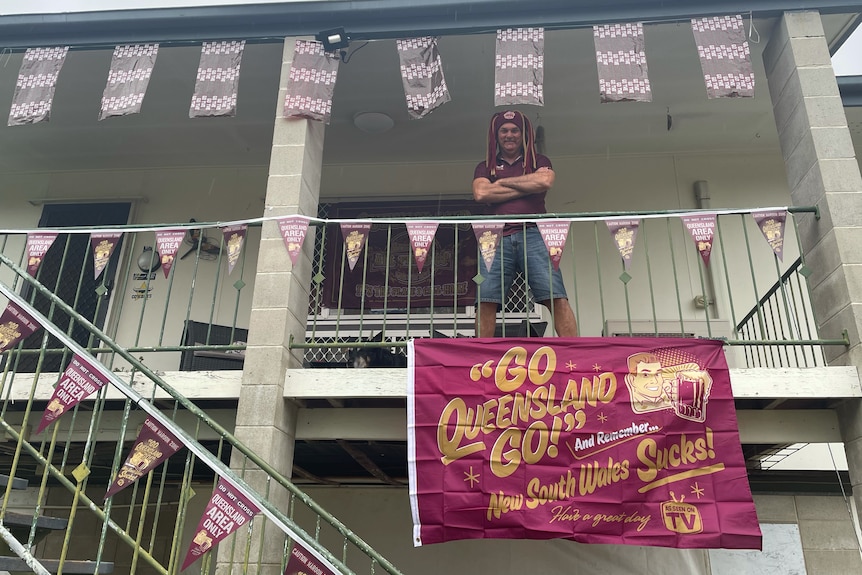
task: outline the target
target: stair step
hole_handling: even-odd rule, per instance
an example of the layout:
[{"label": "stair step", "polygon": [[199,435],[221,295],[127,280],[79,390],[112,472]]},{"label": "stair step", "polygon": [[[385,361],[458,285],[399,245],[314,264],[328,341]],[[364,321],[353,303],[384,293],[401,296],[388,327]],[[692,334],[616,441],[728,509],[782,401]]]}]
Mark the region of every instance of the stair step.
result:
[{"label": "stair step", "polygon": [[[103,562],[99,563],[98,571],[96,571],[96,562],[92,561],[78,560],[67,560],[63,562],[62,572],[65,574],[108,574],[113,573],[113,562]],[[0,556],[0,571],[6,571],[11,573],[20,572],[32,574],[33,570],[29,568],[24,560],[16,556]],[[56,573],[59,569],[59,560],[49,559],[37,559],[49,572]]]},{"label": "stair step", "polygon": [[[12,490],[23,490],[27,489],[28,485],[28,481],[26,479],[16,478],[12,478]],[[4,488],[8,485],[10,478],[9,476],[0,474],[0,487]]]},{"label": "stair step", "polygon": [[[68,519],[58,517],[40,516],[36,518],[36,526],[37,530],[47,530],[52,531],[65,529],[68,523]],[[3,518],[2,523],[7,526],[14,527],[30,527],[33,521],[33,516],[12,512],[7,512]]]}]

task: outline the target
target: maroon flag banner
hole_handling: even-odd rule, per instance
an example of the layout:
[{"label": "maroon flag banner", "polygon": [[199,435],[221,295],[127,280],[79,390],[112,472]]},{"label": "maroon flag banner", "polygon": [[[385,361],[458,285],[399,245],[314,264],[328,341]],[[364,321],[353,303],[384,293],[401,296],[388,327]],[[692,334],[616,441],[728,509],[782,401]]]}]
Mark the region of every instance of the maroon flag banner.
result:
[{"label": "maroon flag banner", "polygon": [[569,222],[549,221],[538,221],[537,226],[542,236],[549,253],[551,261],[555,270],[559,269],[560,263],[566,243],[569,230]]},{"label": "maroon flag banner", "polygon": [[487,271],[489,272],[493,264],[502,232],[505,225],[505,222],[484,222],[480,223],[473,223],[472,225],[479,248],[480,255],[485,265]]},{"label": "maroon flag banner", "polygon": [[408,222],[406,225],[412,251],[419,273],[421,274],[426,261],[438,227],[438,223],[434,222]]},{"label": "maroon flag banner", "polygon": [[329,124],[334,90],[340,59],[337,53],[324,51],[323,44],[316,41],[297,40],[295,44],[294,58],[290,70],[284,107],[284,116],[311,119]]},{"label": "maroon flag banner", "polygon": [[651,102],[652,98],[645,49],[643,23],[632,23],[601,25],[593,26],[595,48],[601,99],[602,103],[632,101]]},{"label": "maroon flag banner", "polygon": [[486,538],[531,539],[563,538],[585,543],[641,545],[683,548],[761,548],[761,535],[741,450],[729,373],[720,341],[671,338],[528,338],[472,340],[417,339],[409,342],[408,425],[408,459],[415,546],[454,540]]},{"label": "maroon flag banner", "polygon": [[12,348],[22,339],[27,337],[41,327],[29,314],[10,301],[3,312],[0,316],[0,353]]},{"label": "maroon flag banner", "polygon": [[395,40],[399,57],[402,82],[405,94],[409,116],[413,119],[420,119],[430,114],[433,110],[451,100],[443,72],[443,67],[437,45],[437,37],[421,37]]},{"label": "maroon flag banner", "polygon": [[105,88],[102,97],[99,120],[114,116],[122,116],[139,113],[144,99],[157,57],[159,44],[140,44],[138,45],[120,45],[115,47]]},{"label": "maroon flag banner", "polygon": [[306,236],[310,221],[306,218],[295,216],[287,216],[289,217],[278,218],[277,223],[290,259],[293,266],[295,266],[301,251],[304,240]]},{"label": "maroon flag banner", "polygon": [[713,243],[714,233],[716,225],[716,214],[699,214],[701,215],[682,216],[681,218],[685,226],[692,238],[698,251],[702,258],[705,266],[708,267]]},{"label": "maroon flag banner", "polygon": [[106,385],[107,379],[87,360],[75,354],[61,377],[48,404],[37,429],[37,434],[76,405]]},{"label": "maroon flag banner", "polygon": [[229,117],[236,116],[238,83],[245,40],[240,41],[203,42],[195,89],[190,106],[189,117],[225,116]]},{"label": "maroon flag banner", "polygon": [[106,492],[105,500],[136,481],[178,451],[183,444],[179,439],[168,430],[162,427],[159,422],[148,417],[145,421],[130,454],[119,470],[115,479]]},{"label": "maroon flag banner", "polygon": [[749,45],[745,37],[744,19],[739,15],[692,19],[691,24],[698,50],[707,91],[708,98],[754,97],[755,79],[751,62]]},{"label": "maroon flag banner", "polygon": [[639,220],[636,219],[632,220],[607,220],[606,223],[623,261],[625,270],[628,271],[631,263],[637,234],[639,227]]},{"label": "maroon flag banner", "polygon": [[195,531],[195,535],[180,570],[184,570],[239,527],[249,522],[261,510],[250,502],[229,482],[225,478],[220,478],[216,488]]},{"label": "maroon flag banner", "polygon": [[31,124],[43,121],[49,121],[57,79],[66,57],[69,47],[36,48],[29,48],[25,52],[16,85],[7,125],[10,126]]},{"label": "maroon flag banner", "polygon": [[505,106],[523,104],[543,106],[544,40],[544,28],[497,29],[495,68],[495,106]]},{"label": "maroon flag banner", "polygon": [[183,229],[170,229],[168,230],[160,230],[156,231],[156,248],[159,255],[164,276],[167,279],[174,263],[179,249],[187,232]]},{"label": "maroon flag banner", "polygon": [[47,233],[31,233],[27,235],[26,247],[27,253],[27,271],[32,277],[36,277],[36,275],[45,255],[52,245],[58,234],[49,232]]},{"label": "maroon flag banner", "polygon": [[239,225],[227,226],[222,228],[228,261],[228,275],[231,274],[241,255],[247,231],[247,224],[237,224]]},{"label": "maroon flag banner", "polygon": [[343,222],[340,226],[344,242],[349,268],[352,271],[358,261],[367,240],[371,227],[371,223],[351,223]]},{"label": "maroon flag banner", "polygon": [[94,258],[94,279],[98,279],[99,276],[108,264],[120,237],[122,233],[116,232],[102,233],[98,232],[90,233],[91,242]]},{"label": "maroon flag banner", "polygon": [[786,210],[782,211],[755,211],[751,212],[762,234],[780,261],[783,261],[783,252],[785,223],[787,214]]},{"label": "maroon flag banner", "polygon": [[291,550],[291,554],[283,575],[336,575],[336,572],[314,556],[303,546],[297,541],[295,541]]}]

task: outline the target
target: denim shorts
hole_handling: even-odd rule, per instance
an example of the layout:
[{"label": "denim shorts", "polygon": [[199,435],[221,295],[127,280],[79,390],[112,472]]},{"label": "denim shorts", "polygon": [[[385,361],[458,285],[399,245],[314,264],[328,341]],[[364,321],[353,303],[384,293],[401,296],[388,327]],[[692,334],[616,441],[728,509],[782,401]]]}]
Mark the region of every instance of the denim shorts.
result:
[{"label": "denim shorts", "polygon": [[[484,262],[479,260],[480,272],[484,279],[477,289],[477,302],[490,302],[502,304],[512,285],[515,276],[518,271],[523,272],[535,301],[542,302],[552,299],[567,298],[561,272],[553,269],[546,245],[537,227],[528,227],[525,231],[521,230],[511,235],[502,236],[490,273],[486,270]],[[501,281],[501,266],[505,271]],[[524,264],[526,258],[526,270]]]}]

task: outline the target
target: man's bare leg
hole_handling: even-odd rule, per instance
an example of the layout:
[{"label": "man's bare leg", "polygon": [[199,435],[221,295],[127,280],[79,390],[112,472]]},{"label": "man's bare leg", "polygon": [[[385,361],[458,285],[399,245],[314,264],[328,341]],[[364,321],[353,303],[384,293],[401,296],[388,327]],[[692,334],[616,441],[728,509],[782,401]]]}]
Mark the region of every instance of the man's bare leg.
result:
[{"label": "man's bare leg", "polygon": [[[577,337],[578,332],[576,319],[567,298],[554,298],[552,311],[555,330],[558,336],[563,337]],[[540,302],[547,307],[549,302]]]},{"label": "man's bare leg", "polygon": [[478,314],[476,320],[476,337],[485,337],[489,338],[494,336],[496,325],[497,304],[493,302],[479,302]]}]

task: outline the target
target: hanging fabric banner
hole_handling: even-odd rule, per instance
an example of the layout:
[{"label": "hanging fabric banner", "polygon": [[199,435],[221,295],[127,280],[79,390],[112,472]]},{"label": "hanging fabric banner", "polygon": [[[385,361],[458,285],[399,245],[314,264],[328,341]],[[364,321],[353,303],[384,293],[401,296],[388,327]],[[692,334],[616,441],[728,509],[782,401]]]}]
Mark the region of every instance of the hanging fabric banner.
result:
[{"label": "hanging fabric banner", "polygon": [[239,225],[226,226],[222,228],[227,255],[228,263],[228,275],[231,274],[241,255],[247,231],[247,224],[237,224]]},{"label": "hanging fabric banner", "polygon": [[306,575],[310,574],[319,575],[336,575],[336,570],[317,558],[298,541],[294,541],[290,556],[283,575]]},{"label": "hanging fabric banner", "polygon": [[543,93],[544,53],[544,28],[497,29],[495,68],[495,106],[505,106],[522,104],[544,106]]},{"label": "hanging fabric banner", "polygon": [[144,99],[157,57],[159,44],[139,44],[137,45],[120,45],[115,47],[106,84],[102,98],[99,120],[114,116],[124,116],[139,113]]},{"label": "hanging fabric banner", "polygon": [[439,223],[433,222],[407,222],[406,225],[411,247],[419,273],[421,274],[425,263],[429,254],[430,248],[434,240]]},{"label": "hanging fabric banner", "polygon": [[682,216],[683,223],[695,243],[697,249],[703,260],[705,267],[708,267],[713,243],[714,233],[716,225],[716,214],[700,214],[698,215]]},{"label": "hanging fabric banner", "polygon": [[174,434],[160,425],[158,421],[147,417],[141,429],[129,455],[119,470],[113,482],[106,491],[105,500],[133,483],[156,467],[179,450],[184,445]]},{"label": "hanging fabric banner", "polygon": [[284,116],[303,118],[320,121],[329,124],[334,90],[340,59],[338,53],[325,51],[322,43],[316,41],[296,40],[294,54],[290,70],[284,107]]},{"label": "hanging fabric banner", "polygon": [[413,119],[420,119],[431,113],[433,110],[451,100],[445,80],[441,59],[437,47],[437,37],[421,37],[395,40],[399,57],[402,82],[404,88],[409,116]]},{"label": "hanging fabric banner", "polygon": [[787,213],[785,209],[784,211],[753,211],[751,212],[761,232],[773,251],[780,261],[783,261],[783,255],[784,233]]},{"label": "hanging fabric banner", "polygon": [[99,276],[106,267],[122,233],[118,232],[103,233],[95,232],[90,234],[91,242],[94,258],[94,279],[98,279]]},{"label": "hanging fabric banner", "polygon": [[107,384],[107,379],[87,360],[75,354],[70,363],[62,375],[49,402],[36,431],[36,435],[80,402],[93,394]]},{"label": "hanging fabric banner", "polygon": [[542,236],[549,253],[551,261],[555,270],[558,270],[566,243],[569,230],[569,222],[553,221],[538,221],[537,226]]},{"label": "hanging fabric banner", "polygon": [[624,263],[624,270],[628,271],[631,263],[637,234],[639,227],[639,219],[632,220],[606,220],[606,223]]},{"label": "hanging fabric banner", "polygon": [[279,229],[290,259],[293,266],[295,266],[301,252],[302,247],[309,225],[309,219],[297,216],[290,216],[277,219]]},{"label": "hanging fabric banner", "polygon": [[352,271],[357,263],[367,240],[371,227],[371,223],[352,223],[342,222],[340,226],[345,247],[346,257],[348,261],[349,269]]},{"label": "hanging fabric banner", "polygon": [[595,48],[599,82],[600,97],[602,103],[632,101],[651,102],[652,98],[644,42],[643,23],[630,23],[593,26]]},{"label": "hanging fabric banner", "polygon": [[50,231],[45,233],[31,233],[27,235],[26,247],[27,255],[27,271],[30,276],[35,277],[42,262],[47,252],[53,244],[58,234]]},{"label": "hanging fabric banner", "polygon": [[696,548],[761,549],[762,538],[740,442],[731,380],[721,341],[684,338],[583,338],[525,338],[512,340],[420,339],[408,341],[408,454],[409,494],[414,522],[414,546],[464,539],[568,539],[583,543]]},{"label": "hanging fabric banner", "polygon": [[195,530],[195,535],[180,570],[184,570],[202,556],[214,546],[233,532],[247,523],[260,511],[258,507],[249,501],[243,494],[224,478],[220,477],[216,488]]},{"label": "hanging fabric banner", "polygon": [[64,63],[69,47],[48,48],[29,48],[25,52],[17,80],[7,125],[12,126],[29,124],[45,121],[49,121],[57,78]]},{"label": "hanging fabric banner", "polygon": [[197,72],[195,90],[190,104],[189,117],[226,116],[231,117],[236,115],[238,86],[241,63],[245,42],[241,41],[203,42],[199,67]]},{"label": "hanging fabric banner", "polygon": [[479,248],[480,255],[485,264],[486,269],[489,273],[495,259],[497,249],[505,223],[503,222],[484,222],[482,223],[473,223],[472,226]]},{"label": "hanging fabric banner", "polygon": [[170,229],[156,231],[156,249],[160,257],[161,266],[163,270],[164,276],[167,279],[174,263],[179,249],[186,235],[186,230],[182,229]]},{"label": "hanging fabric banner", "polygon": [[739,15],[692,19],[691,23],[709,99],[741,97],[749,98],[754,97],[755,79],[751,62],[749,45],[746,39],[743,18]]},{"label": "hanging fabric banner", "polygon": [[28,337],[41,327],[29,314],[10,301],[0,317],[0,353],[12,348],[22,339]]}]

